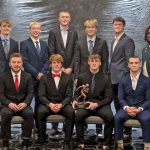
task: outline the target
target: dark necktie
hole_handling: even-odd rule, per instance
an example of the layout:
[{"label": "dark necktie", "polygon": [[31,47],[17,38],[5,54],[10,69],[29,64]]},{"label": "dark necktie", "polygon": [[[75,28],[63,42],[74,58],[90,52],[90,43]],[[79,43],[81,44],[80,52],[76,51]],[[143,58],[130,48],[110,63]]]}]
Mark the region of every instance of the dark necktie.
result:
[{"label": "dark necktie", "polygon": [[89,53],[92,54],[93,50],[93,41],[91,40],[87,41],[89,42]]},{"label": "dark necktie", "polygon": [[92,76],[91,87],[91,93],[94,93],[95,83],[95,75]]},{"label": "dark necktie", "polygon": [[16,73],[15,78],[15,86],[17,91],[18,91],[19,85],[18,75]]},{"label": "dark necktie", "polygon": [[60,79],[60,74],[56,74],[52,73],[52,77],[54,78],[55,77],[59,77]]},{"label": "dark necktie", "polygon": [[36,47],[38,54],[40,54],[40,50],[39,43],[38,41],[35,41]]},{"label": "dark necktie", "polygon": [[4,51],[7,58],[8,58],[8,51],[9,53],[8,48],[8,39],[5,39],[3,40],[4,44]]}]

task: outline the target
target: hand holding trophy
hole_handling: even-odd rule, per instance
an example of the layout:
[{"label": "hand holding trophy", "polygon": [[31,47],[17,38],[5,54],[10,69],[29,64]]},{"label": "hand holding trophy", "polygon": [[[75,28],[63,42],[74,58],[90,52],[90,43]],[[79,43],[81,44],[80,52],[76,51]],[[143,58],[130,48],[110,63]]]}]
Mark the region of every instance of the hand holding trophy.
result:
[{"label": "hand holding trophy", "polygon": [[85,100],[86,100],[87,95],[86,95],[89,91],[89,84],[85,84],[80,86],[79,86],[76,91],[79,91],[77,90],[82,89],[80,90],[80,94],[77,98],[76,101],[78,102],[77,105],[77,109],[85,108],[86,106]]}]

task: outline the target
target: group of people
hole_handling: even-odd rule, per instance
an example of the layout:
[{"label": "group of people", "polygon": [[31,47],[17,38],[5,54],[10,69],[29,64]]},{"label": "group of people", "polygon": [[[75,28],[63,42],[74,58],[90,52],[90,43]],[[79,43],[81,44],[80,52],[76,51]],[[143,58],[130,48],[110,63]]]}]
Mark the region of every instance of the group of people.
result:
[{"label": "group of people", "polygon": [[[22,150],[28,150],[29,142],[35,119],[35,124],[39,137],[39,141],[42,149],[44,149],[44,145],[46,141],[46,117],[53,114],[60,114],[66,117],[65,128],[65,134],[63,150],[71,150],[70,143],[74,126],[75,124],[78,143],[78,148],[81,150],[85,149],[84,140],[84,134],[85,118],[91,115],[101,116],[105,121],[104,130],[103,150],[109,150],[112,137],[113,127],[115,132],[115,150],[124,150],[123,141],[124,133],[131,135],[131,128],[124,129],[123,123],[130,118],[137,118],[141,124],[144,144],[144,150],[150,150],[150,132],[149,128],[150,124],[150,80],[149,76],[150,68],[150,26],[145,30],[145,41],[149,44],[142,50],[142,65],[140,57],[135,56],[135,48],[134,41],[124,33],[125,21],[122,17],[115,17],[112,23],[115,35],[115,37],[111,44],[111,49],[109,54],[107,42],[101,38],[97,36],[98,23],[96,19],[87,19],[84,24],[86,34],[82,37],[78,39],[78,33],[70,25],[71,18],[69,10],[61,10],[58,15],[59,25],[55,28],[49,31],[48,43],[40,39],[41,26],[39,22],[31,22],[29,26],[30,37],[20,43],[20,45],[9,36],[12,28],[11,23],[7,18],[0,21],[0,93],[1,111],[2,119],[1,128],[3,144],[3,150],[9,150],[9,140],[11,137],[11,119],[14,115],[18,115],[22,116],[24,120],[22,136]],[[84,85],[88,85],[88,92],[86,93],[85,108],[77,108],[79,102],[78,98],[81,94],[79,90],[74,90],[74,86],[79,87]],[[110,105],[113,99],[117,111],[114,117]],[[34,112],[30,105],[34,96],[35,102]],[[52,124],[52,129],[57,129],[58,124]]]}]

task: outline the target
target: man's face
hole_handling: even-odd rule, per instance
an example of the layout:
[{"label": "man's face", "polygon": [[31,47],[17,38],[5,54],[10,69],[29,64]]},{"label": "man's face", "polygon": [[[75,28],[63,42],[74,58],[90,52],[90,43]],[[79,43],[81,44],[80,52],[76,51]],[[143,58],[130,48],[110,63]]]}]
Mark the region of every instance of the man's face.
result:
[{"label": "man's face", "polygon": [[16,73],[20,71],[22,67],[23,63],[23,62],[21,58],[22,57],[12,57],[9,63],[9,67],[10,66],[12,71]]},{"label": "man's face", "polygon": [[150,33],[148,34],[147,35],[147,41],[150,45]]},{"label": "man's face", "polygon": [[62,63],[59,61],[52,61],[51,65],[50,65],[52,69],[52,71],[56,72],[56,73],[61,71],[62,67]]},{"label": "man's face", "polygon": [[122,22],[120,21],[114,21],[113,26],[114,32],[117,34],[119,34],[123,32],[124,30],[124,26]]},{"label": "man's face", "polygon": [[97,32],[97,28],[93,25],[89,25],[91,26],[87,26],[85,29],[86,34],[87,32],[87,36],[91,37],[95,36]]},{"label": "man's face", "polygon": [[90,59],[88,60],[88,64],[90,68],[90,70],[96,70],[94,71],[99,70],[99,68],[101,65],[101,61],[97,58],[95,59]]},{"label": "man's face", "polygon": [[130,58],[128,64],[128,66],[131,72],[139,72],[141,67],[141,64],[139,59],[137,58]]},{"label": "man's face", "polygon": [[36,39],[38,38],[41,32],[41,28],[39,24],[33,24],[29,30],[32,37]]},{"label": "man's face", "polygon": [[10,34],[11,30],[11,25],[7,23],[3,22],[0,27],[0,31],[2,35],[7,36]]},{"label": "man's face", "polygon": [[71,18],[69,13],[67,12],[60,12],[59,17],[59,21],[62,26],[69,26],[69,25]]}]

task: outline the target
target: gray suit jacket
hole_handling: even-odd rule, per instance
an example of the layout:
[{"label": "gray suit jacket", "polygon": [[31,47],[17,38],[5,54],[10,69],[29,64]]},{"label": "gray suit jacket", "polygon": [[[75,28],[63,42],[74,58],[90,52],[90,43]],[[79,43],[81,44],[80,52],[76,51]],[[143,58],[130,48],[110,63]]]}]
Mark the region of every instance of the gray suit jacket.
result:
[{"label": "gray suit jacket", "polygon": [[118,84],[118,83],[121,78],[123,74],[129,71],[128,68],[128,63],[127,65],[128,59],[129,57],[134,56],[135,51],[135,47],[134,42],[130,37],[125,34],[124,33],[118,42],[114,50],[114,53],[113,51],[113,47],[114,39],[111,44],[110,61],[109,71],[111,78],[112,85],[113,84]]},{"label": "gray suit jacket", "polygon": [[[88,48],[87,43],[87,39],[85,35],[81,40],[79,40],[77,44],[75,49],[76,53],[75,66],[75,77],[78,77],[79,74],[85,72],[89,68],[88,63],[88,58],[90,54]],[[109,53],[107,44],[106,40],[102,40],[101,38],[97,37],[96,37],[94,46],[93,50],[93,54],[99,54],[101,56],[102,66],[102,68],[101,66],[103,72],[106,73],[107,73],[108,69],[108,61]]]},{"label": "gray suit jacket", "polygon": [[53,54],[61,54],[59,55],[63,56],[64,60],[64,67],[68,68],[69,67],[73,68],[74,60],[74,54],[75,54],[74,50],[76,43],[78,39],[78,36],[76,31],[70,28],[68,30],[68,34],[66,47],[64,47],[63,40],[61,34],[60,28],[58,25],[57,27],[49,32],[48,43],[50,54],[50,55]]}]

